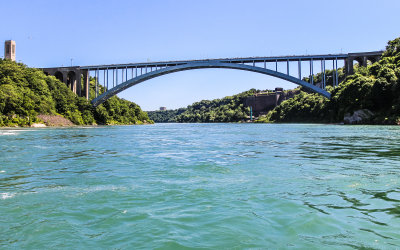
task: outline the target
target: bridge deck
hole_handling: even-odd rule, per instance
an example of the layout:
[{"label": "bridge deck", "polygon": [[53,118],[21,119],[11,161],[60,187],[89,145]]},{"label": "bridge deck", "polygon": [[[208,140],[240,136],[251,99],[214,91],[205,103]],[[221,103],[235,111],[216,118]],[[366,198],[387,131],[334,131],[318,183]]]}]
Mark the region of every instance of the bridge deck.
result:
[{"label": "bridge deck", "polygon": [[[215,61],[229,63],[250,63],[277,62],[306,61],[317,60],[315,61],[324,60],[341,60],[349,58],[349,54],[325,54],[323,55],[316,55],[284,56],[262,57],[233,58],[210,59],[194,60],[189,60],[167,61],[137,63],[117,64],[101,65],[81,66],[80,69],[97,70],[101,70],[121,68],[135,68],[158,67],[164,67],[180,65],[190,63]],[[373,52],[369,52],[351,53],[351,56],[362,55],[368,54],[369,55],[381,55],[383,51],[375,51]]]}]

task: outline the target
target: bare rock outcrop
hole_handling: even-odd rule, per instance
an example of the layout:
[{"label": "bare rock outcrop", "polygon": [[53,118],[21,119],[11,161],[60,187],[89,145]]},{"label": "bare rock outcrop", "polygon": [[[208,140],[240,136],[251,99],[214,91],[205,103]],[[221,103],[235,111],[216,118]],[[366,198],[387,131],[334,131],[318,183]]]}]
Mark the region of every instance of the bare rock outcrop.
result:
[{"label": "bare rock outcrop", "polygon": [[353,115],[349,113],[345,114],[344,119],[344,124],[362,124],[369,120],[374,114],[370,110],[366,109],[362,109],[360,110],[354,111]]},{"label": "bare rock outcrop", "polygon": [[74,126],[74,124],[69,120],[59,115],[45,115],[41,114],[41,115],[36,116],[43,121],[46,126]]}]

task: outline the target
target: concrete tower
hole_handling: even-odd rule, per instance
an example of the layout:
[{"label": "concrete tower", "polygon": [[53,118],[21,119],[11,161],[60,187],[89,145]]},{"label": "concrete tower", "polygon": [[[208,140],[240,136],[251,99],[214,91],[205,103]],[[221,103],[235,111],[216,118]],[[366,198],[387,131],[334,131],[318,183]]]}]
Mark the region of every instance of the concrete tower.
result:
[{"label": "concrete tower", "polygon": [[13,61],[17,60],[16,59],[16,45],[15,41],[11,40],[6,40],[5,43],[4,50],[5,48],[4,57],[6,59],[11,59]]}]

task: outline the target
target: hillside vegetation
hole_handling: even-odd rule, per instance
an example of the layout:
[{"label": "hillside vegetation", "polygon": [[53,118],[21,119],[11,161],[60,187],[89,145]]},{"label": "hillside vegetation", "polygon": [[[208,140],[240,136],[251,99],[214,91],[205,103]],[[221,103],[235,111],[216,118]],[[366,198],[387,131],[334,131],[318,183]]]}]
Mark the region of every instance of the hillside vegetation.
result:
[{"label": "hillside vegetation", "polygon": [[155,111],[149,112],[149,117],[156,122],[168,122],[191,123],[202,123],[225,122],[240,122],[249,119],[250,115],[250,108],[244,106],[244,99],[257,93],[261,92],[260,90],[252,89],[236,95],[225,97],[221,99],[207,100],[203,100],[199,102],[196,102],[186,108],[182,108],[177,110],[159,111]]},{"label": "hillside vegetation", "polygon": [[[77,125],[108,124],[139,124],[152,122],[136,103],[121,99],[116,96],[112,97],[103,104],[94,109],[84,97],[78,97],[63,83],[52,76],[46,76],[41,70],[28,67],[20,63],[13,62],[9,60],[0,59],[0,126],[28,126],[41,120],[37,117],[39,114],[54,115],[60,115],[70,120]],[[94,96],[94,79],[91,79],[90,85],[91,89],[91,96]]]},{"label": "hillside vegetation", "polygon": [[[355,74],[346,77],[344,81],[336,88],[328,87],[327,89],[332,95],[330,100],[317,94],[304,92],[290,99],[283,102],[273,110],[269,112],[266,117],[259,119],[259,122],[305,122],[328,123],[337,123],[343,121],[345,114],[353,114],[355,111],[365,109],[372,111],[373,115],[368,119],[362,122],[368,124],[400,124],[400,37],[392,41],[389,41],[380,61],[366,67],[355,67]],[[338,72],[342,73],[342,69]]]},{"label": "hillside vegetation", "polygon": [[228,96],[221,99],[207,100],[203,100],[199,102],[196,102],[188,106],[185,111],[176,117],[176,121],[183,123],[216,122],[238,122],[247,119],[250,115],[250,108],[244,106],[243,102],[245,98],[255,93],[254,89],[232,96]]},{"label": "hillside vegetation", "polygon": [[178,115],[182,114],[186,109],[187,108],[181,108],[173,110],[169,110],[149,111],[147,112],[150,119],[157,123],[176,123],[177,121],[176,119]]}]

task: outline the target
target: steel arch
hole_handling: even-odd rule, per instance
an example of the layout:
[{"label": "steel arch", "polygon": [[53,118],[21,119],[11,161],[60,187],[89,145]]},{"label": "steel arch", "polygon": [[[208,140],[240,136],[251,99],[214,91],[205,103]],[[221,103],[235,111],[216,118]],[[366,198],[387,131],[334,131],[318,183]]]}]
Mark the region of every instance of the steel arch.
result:
[{"label": "steel arch", "polygon": [[108,90],[96,98],[92,100],[92,105],[95,107],[101,104],[111,97],[121,92],[126,89],[131,87],[139,83],[149,80],[153,78],[172,73],[189,70],[195,69],[212,68],[221,68],[234,69],[254,72],[263,74],[279,78],[296,84],[304,87],[312,91],[328,98],[330,98],[330,93],[325,90],[311,84],[295,77],[282,73],[268,69],[244,64],[229,63],[217,61],[203,61],[201,62],[192,62],[184,64],[180,64],[175,66],[171,66],[153,71],[133,78],[122,83]]}]

